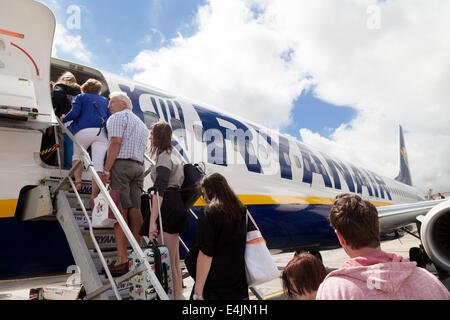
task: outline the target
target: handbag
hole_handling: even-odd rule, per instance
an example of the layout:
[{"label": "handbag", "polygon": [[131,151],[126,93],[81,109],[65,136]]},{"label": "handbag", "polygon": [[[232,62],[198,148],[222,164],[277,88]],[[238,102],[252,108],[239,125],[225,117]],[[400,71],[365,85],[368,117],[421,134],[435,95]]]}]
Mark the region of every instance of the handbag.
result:
[{"label": "handbag", "polygon": [[[92,226],[95,228],[113,228],[117,221],[113,212],[107,201],[105,196],[101,193],[94,199],[94,207],[92,211]],[[120,200],[120,190],[110,190],[109,185],[107,185],[107,189],[109,192],[110,196],[113,200],[119,210],[122,211]]]},{"label": "handbag", "polygon": [[280,272],[275,264],[259,229],[249,212],[247,211],[246,221],[248,226],[248,218],[249,216],[257,230],[247,231],[245,251],[245,264],[247,283],[249,287],[253,287],[280,277]]}]

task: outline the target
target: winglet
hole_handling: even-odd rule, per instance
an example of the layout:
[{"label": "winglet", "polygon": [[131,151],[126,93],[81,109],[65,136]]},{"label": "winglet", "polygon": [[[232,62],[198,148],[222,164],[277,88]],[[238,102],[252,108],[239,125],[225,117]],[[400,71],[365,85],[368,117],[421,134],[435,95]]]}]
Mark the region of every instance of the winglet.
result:
[{"label": "winglet", "polygon": [[410,171],[405,144],[402,126],[400,126],[400,170],[399,174],[395,179],[395,180],[408,185],[412,186],[412,181]]}]

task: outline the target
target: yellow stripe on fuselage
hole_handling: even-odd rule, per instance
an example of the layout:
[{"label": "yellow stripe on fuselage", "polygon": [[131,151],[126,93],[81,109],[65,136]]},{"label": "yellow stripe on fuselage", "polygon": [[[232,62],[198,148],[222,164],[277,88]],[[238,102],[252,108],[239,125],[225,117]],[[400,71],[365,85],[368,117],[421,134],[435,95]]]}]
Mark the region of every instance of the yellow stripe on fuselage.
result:
[{"label": "yellow stripe on fuselage", "polygon": [[[326,204],[330,205],[334,202],[334,198],[320,197],[309,197],[287,196],[281,196],[259,195],[238,195],[239,199],[243,202],[244,205],[265,205],[288,204]],[[382,202],[378,201],[369,201],[376,206],[380,206],[391,205],[391,203]],[[205,203],[202,197],[193,206],[204,206]]]},{"label": "yellow stripe on fuselage", "polygon": [[[286,196],[255,195],[238,195],[239,199],[243,202],[244,205],[268,205],[291,204],[326,204],[330,205],[334,202],[334,198],[320,197],[308,197]],[[5,200],[0,200],[0,218],[9,218],[14,217],[18,199],[9,199]],[[376,201],[369,201],[376,206],[381,206],[390,205],[391,203],[382,202]],[[193,206],[203,206],[206,204],[201,197]]]},{"label": "yellow stripe on fuselage", "polygon": [[0,218],[9,218],[14,217],[16,208],[18,201],[18,199],[11,199],[7,200],[0,200]]}]

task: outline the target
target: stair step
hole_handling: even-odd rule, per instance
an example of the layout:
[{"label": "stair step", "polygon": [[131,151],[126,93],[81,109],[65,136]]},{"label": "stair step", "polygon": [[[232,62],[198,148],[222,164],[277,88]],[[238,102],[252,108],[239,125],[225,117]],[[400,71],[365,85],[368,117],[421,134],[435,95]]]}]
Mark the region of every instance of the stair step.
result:
[{"label": "stair step", "polygon": [[[114,229],[93,229],[94,231],[94,235],[99,246],[101,250],[108,249],[115,249],[116,247],[116,243],[114,233]],[[95,249],[89,230],[85,228],[81,228],[81,232],[85,240],[88,249]]]},{"label": "stair step", "polygon": [[[97,229],[93,228],[94,235],[100,248],[102,252],[107,251],[116,250],[116,244],[114,232],[114,228],[108,229]],[[85,240],[87,247],[91,250],[96,250],[90,234],[89,228],[80,228],[82,234]],[[131,246],[128,242],[128,249],[131,249]]]},{"label": "stair step", "polygon": [[[123,300],[129,300],[131,299],[130,294],[131,289],[132,291],[133,286],[130,280],[126,281],[125,281],[118,285],[117,289],[118,289],[120,295]],[[110,283],[110,282],[106,275],[100,275],[102,281],[104,285],[106,285]],[[106,292],[108,296],[115,300],[115,296],[114,291],[111,289]]]},{"label": "stair step", "polygon": [[[43,179],[46,185],[53,189],[53,188],[57,187],[57,186],[61,180],[60,178],[55,177],[51,177],[49,178]],[[91,181],[86,180],[82,180],[82,187],[80,191],[81,194],[91,194],[92,189],[91,185]],[[71,185],[69,181],[68,181],[62,185],[62,191],[63,189],[66,193],[73,194],[75,193],[73,192],[69,192]]]},{"label": "stair step", "polygon": [[[82,228],[89,228],[89,225],[86,217],[81,209],[81,208],[79,209],[73,209],[73,215],[78,224],[79,227]],[[92,213],[90,210],[86,210],[87,213],[90,218]]]},{"label": "stair step", "polygon": [[[81,207],[82,206],[78,203],[78,199],[75,194],[76,193],[72,193],[66,192],[66,196],[68,200],[71,207],[75,209],[80,209]],[[84,205],[86,209],[90,208],[89,199],[90,201],[91,194],[89,193],[84,194],[80,193],[80,198],[81,198]]]},{"label": "stair step", "polygon": [[[102,254],[107,264],[108,265],[117,260],[117,252],[118,251],[110,249],[112,250],[102,250]],[[94,250],[89,250],[94,263],[99,274],[102,272],[103,266],[99,257],[99,254]],[[128,250],[128,255],[130,255],[132,251],[133,250]]]}]

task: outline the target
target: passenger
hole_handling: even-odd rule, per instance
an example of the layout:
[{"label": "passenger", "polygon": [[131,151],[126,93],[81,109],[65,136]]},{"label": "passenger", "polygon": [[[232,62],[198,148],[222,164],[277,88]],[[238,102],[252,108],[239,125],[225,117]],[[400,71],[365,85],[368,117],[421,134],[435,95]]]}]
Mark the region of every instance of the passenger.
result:
[{"label": "passenger", "polygon": [[[144,154],[146,150],[149,132],[145,125],[132,111],[133,106],[129,97],[124,92],[114,92],[110,94],[110,100],[109,107],[112,114],[107,123],[108,134],[110,142],[108,149],[104,173],[104,182],[110,183],[111,189],[120,191],[120,200],[122,208],[122,215],[125,221],[129,226],[138,244],[141,245],[142,237],[138,234],[143,221],[141,211],[141,197],[144,179]],[[111,272],[114,276],[119,276],[128,272],[127,239],[119,224],[115,223],[114,230],[118,255],[117,261],[113,261],[108,267]]]},{"label": "passenger", "polygon": [[[52,101],[54,110],[57,117],[59,118],[63,115],[65,115],[70,112],[74,98],[81,93],[80,88],[74,75],[70,72],[66,72],[60,76],[55,85],[53,90],[53,94]],[[67,134],[63,134],[60,144],[63,145],[63,150],[64,160],[63,167],[70,168],[72,163],[73,147],[73,143]],[[71,131],[72,127],[70,125],[67,129]],[[61,141],[64,140],[64,143]]]},{"label": "passenger", "polygon": [[318,258],[311,254],[307,253],[301,253],[295,255],[293,259],[287,264],[282,273],[281,277],[283,285],[284,293],[287,298],[294,298],[298,300],[315,300],[318,288],[325,278],[326,276],[326,270],[322,262]]},{"label": "passenger", "polygon": [[[181,197],[180,188],[184,180],[183,164],[174,151],[172,145],[172,128],[165,122],[161,121],[152,125],[150,132],[150,157],[155,161],[155,165],[151,168],[151,178],[154,183],[154,187],[159,193],[159,202],[161,210],[163,234],[165,244],[168,248],[172,270],[172,274],[174,290],[174,299],[178,300],[182,299],[182,275],[180,263],[179,248],[179,233],[186,234],[189,232],[189,228],[187,212]],[[152,195],[152,207],[150,213],[146,215],[140,233],[141,235],[145,235],[152,239],[157,236],[159,232],[157,200],[156,195]]]},{"label": "passenger", "polygon": [[[102,88],[102,83],[95,79],[89,79],[81,87],[83,94],[79,95],[74,99],[71,111],[66,115],[61,116],[62,122],[66,123],[72,120],[72,132],[79,143],[86,151],[91,145],[92,159],[95,169],[101,178],[103,177],[104,163],[106,154],[108,147],[108,137],[103,126],[111,115],[108,105],[108,100],[100,95]],[[79,166],[74,173],[76,190],[80,191],[82,184],[82,174],[83,166]],[[72,167],[82,156],[82,152],[76,143],[74,146],[74,154],[72,158]],[[99,189],[94,179],[92,179],[92,186],[91,203],[98,194]]]},{"label": "passenger", "polygon": [[436,277],[424,269],[417,267],[416,262],[412,262],[400,256],[382,251],[380,247],[380,232],[377,209],[370,202],[363,200],[357,195],[344,194],[337,197],[331,208],[330,217],[331,226],[334,228],[340,243],[350,258],[341,268],[329,274],[319,288],[317,295],[317,300],[406,300],[413,299],[417,300],[450,299],[450,293]]},{"label": "passenger", "polygon": [[245,268],[245,261],[244,257],[246,241],[246,215],[247,209],[232,190],[224,177],[219,172],[203,177],[200,183],[202,195],[207,205],[199,212],[198,222],[190,252],[185,261],[188,270],[195,283],[191,295],[191,299],[198,300],[249,300]]}]

